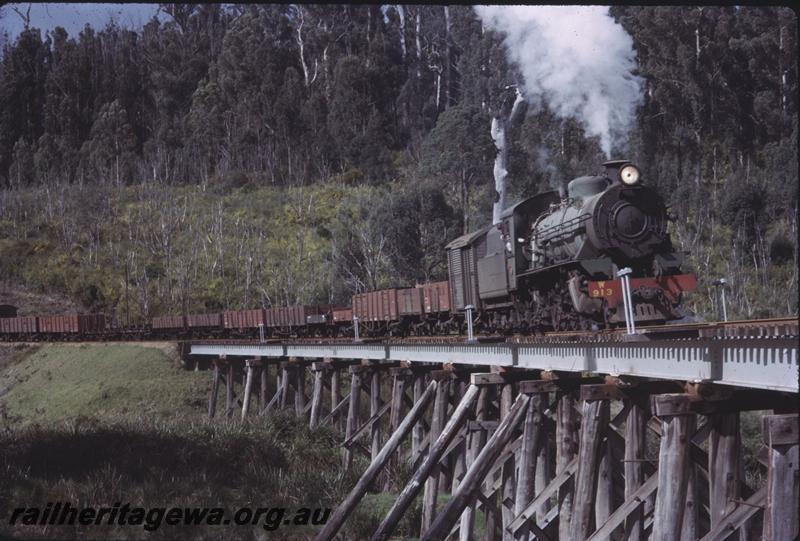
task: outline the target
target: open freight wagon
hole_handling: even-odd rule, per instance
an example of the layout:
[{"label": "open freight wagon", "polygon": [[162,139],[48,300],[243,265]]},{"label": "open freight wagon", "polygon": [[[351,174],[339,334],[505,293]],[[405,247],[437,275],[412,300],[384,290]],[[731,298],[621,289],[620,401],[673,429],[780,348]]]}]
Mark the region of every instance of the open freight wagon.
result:
[{"label": "open freight wagon", "polygon": [[325,304],[317,305],[298,305],[275,307],[265,309],[266,326],[270,328],[270,335],[324,336],[333,335],[334,329],[333,306]]},{"label": "open freight wagon", "polygon": [[62,335],[67,334],[83,335],[90,334],[98,334],[104,332],[107,327],[105,315],[101,314],[69,314],[65,315],[56,315],[38,316],[38,332],[44,334]]},{"label": "open freight wagon", "polygon": [[171,334],[199,336],[200,335],[216,335],[222,332],[222,315],[219,313],[210,313],[206,314],[168,315],[154,317],[151,321],[151,327],[158,335],[167,332]]},{"label": "open freight wagon", "polygon": [[[440,303],[438,289],[427,287],[433,284],[409,288],[392,288],[353,295],[353,315],[359,319],[359,323],[368,333],[377,334],[387,330],[390,334],[401,335],[406,335],[426,321],[425,296],[427,292],[429,304],[438,310]],[[449,300],[445,305],[449,306]]]},{"label": "open freight wagon", "polygon": [[0,318],[0,333],[7,335],[23,335],[34,334],[38,332],[38,328],[37,317],[33,316],[19,316],[17,317],[8,317]]}]

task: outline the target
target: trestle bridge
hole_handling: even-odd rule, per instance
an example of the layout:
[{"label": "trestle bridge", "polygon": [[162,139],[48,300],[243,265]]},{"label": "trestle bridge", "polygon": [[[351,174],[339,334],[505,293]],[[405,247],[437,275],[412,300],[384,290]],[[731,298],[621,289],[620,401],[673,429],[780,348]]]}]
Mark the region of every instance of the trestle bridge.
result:
[{"label": "trestle bridge", "polygon": [[[254,341],[200,341],[184,343],[186,357],[213,369],[207,415],[215,418],[221,385],[225,387],[224,417],[265,414],[285,408],[307,418],[310,425],[332,424],[343,432],[342,457],[344,468],[353,468],[355,454],[366,455],[371,463],[317,537],[318,541],[338,538],[345,522],[368,490],[393,490],[399,495],[370,539],[388,540],[421,495],[421,520],[414,534],[424,540],[469,539],[565,541],[632,541],[739,540],[792,541],[799,538],[800,470],[798,415],[798,322],[778,326],[725,327],[724,331],[689,335],[642,334],[607,338],[568,337],[482,343],[423,340],[395,340],[377,343],[313,340],[265,343]],[[748,455],[742,442],[742,411],[760,413],[760,445]],[[399,486],[391,473],[403,460],[414,474]],[[476,530],[476,514],[483,513],[485,529]]]}]

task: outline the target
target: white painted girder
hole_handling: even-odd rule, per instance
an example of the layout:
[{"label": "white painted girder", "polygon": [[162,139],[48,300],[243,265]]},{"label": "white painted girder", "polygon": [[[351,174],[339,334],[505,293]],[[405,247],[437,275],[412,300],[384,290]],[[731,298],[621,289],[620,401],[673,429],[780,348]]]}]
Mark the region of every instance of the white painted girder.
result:
[{"label": "white painted girder", "polygon": [[255,357],[288,357],[358,359],[483,365],[635,376],[663,379],[716,382],[741,387],[798,392],[798,339],[757,337],[753,338],[710,338],[632,342],[519,344],[463,344],[457,343],[435,344],[405,343],[257,344],[192,343],[191,354]]}]

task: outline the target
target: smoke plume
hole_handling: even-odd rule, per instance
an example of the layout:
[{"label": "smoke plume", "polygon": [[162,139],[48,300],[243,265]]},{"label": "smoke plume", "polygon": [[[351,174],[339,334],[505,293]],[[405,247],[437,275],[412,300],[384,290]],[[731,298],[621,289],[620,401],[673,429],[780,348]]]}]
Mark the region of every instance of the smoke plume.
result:
[{"label": "smoke plume", "polygon": [[556,166],[551,162],[549,154],[546,147],[540,145],[535,148],[535,153],[534,162],[538,170],[542,172],[550,187],[557,191],[562,198],[566,196],[566,188],[559,175]]},{"label": "smoke plume", "polygon": [[612,142],[622,143],[633,122],[636,108],[642,99],[642,79],[634,74],[636,62],[632,39],[609,14],[609,8],[600,6],[475,6],[476,12],[487,27],[504,34],[510,60],[518,65],[524,78],[525,98],[535,105],[547,104],[549,108],[562,118],[573,117],[580,121],[589,135],[600,137],[602,150],[610,157]]}]

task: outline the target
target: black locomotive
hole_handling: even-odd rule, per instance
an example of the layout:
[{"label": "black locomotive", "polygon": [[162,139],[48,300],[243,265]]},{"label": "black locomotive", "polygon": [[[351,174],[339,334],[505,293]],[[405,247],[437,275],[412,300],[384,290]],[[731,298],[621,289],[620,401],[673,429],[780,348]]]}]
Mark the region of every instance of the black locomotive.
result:
[{"label": "black locomotive", "polygon": [[568,184],[566,197],[562,198],[557,191],[544,192],[519,203],[504,212],[499,223],[460,237],[447,246],[450,285],[453,310],[464,310],[471,304],[479,315],[477,325],[487,331],[522,331],[534,329],[576,330],[601,328],[625,321],[619,270],[627,267],[632,270],[630,284],[634,309],[634,319],[638,322],[664,322],[684,317],[679,308],[683,291],[692,291],[696,284],[694,275],[680,273],[684,255],[674,250],[667,231],[667,210],[661,198],[654,190],[643,185],[639,170],[627,160],[605,162],[602,175],[577,177]]}]

